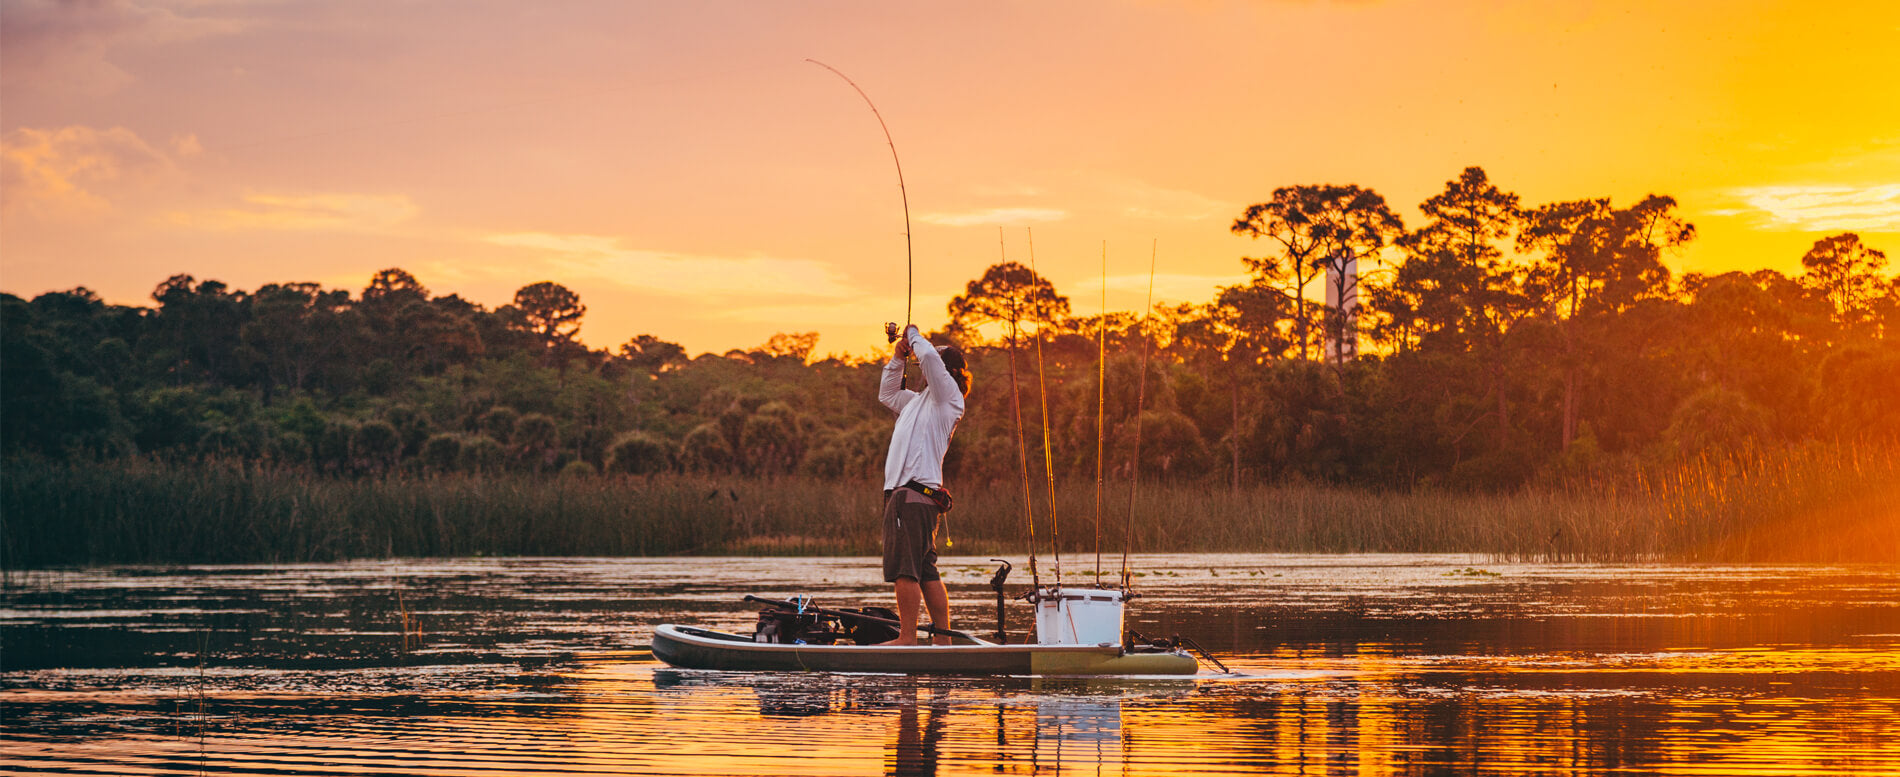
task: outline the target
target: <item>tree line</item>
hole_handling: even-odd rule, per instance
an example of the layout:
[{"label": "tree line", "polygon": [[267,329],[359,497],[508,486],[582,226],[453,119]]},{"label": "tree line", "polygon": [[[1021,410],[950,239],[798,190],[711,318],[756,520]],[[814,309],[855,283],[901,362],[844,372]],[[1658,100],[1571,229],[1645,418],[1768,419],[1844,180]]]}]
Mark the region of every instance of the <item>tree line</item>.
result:
[{"label": "tree line", "polygon": [[[1681,460],[1819,443],[1880,444],[1900,439],[1899,281],[1886,273],[1886,255],[1848,232],[1816,241],[1794,277],[1773,271],[1675,275],[1666,259],[1696,236],[1669,196],[1651,196],[1624,208],[1600,198],[1526,206],[1474,166],[1418,206],[1423,220],[1410,228],[1376,191],[1353,185],[1288,185],[1239,214],[1230,228],[1265,249],[1241,260],[1249,278],[1200,303],[1079,317],[1051,282],[1015,262],[993,265],[950,303],[945,338],[967,349],[976,381],[946,467],[956,483],[1042,477],[1045,427],[1058,476],[1092,478],[1101,426],[1104,471],[1128,477],[1139,427],[1141,477],[1236,486],[1297,481],[1402,489],[1423,486],[1505,491],[1528,483],[1600,478]],[[874,397],[880,359],[814,358],[815,333],[779,333],[757,347],[689,357],[680,346],[643,334],[611,349],[591,349],[575,338],[587,309],[576,293],[553,281],[531,283],[497,309],[431,291],[405,270],[386,269],[357,293],[306,283],[270,284],[249,292],[179,274],[156,286],[150,306],[109,305],[84,287],[26,299],[0,295],[0,447],[7,458],[240,460],[337,477],[696,472],[722,475],[867,480],[879,476],[890,420]],[[1314,300],[1318,296],[1360,301],[1353,314]],[[1365,341],[1356,358],[1337,358],[1340,342]]]}]

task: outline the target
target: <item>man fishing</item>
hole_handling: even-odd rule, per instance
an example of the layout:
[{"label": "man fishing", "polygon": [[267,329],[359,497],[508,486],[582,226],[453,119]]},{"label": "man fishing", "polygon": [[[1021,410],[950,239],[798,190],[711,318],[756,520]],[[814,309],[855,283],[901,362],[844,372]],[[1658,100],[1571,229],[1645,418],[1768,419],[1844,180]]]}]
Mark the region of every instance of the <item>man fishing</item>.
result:
[{"label": "man fishing", "polygon": [[[883,528],[883,568],[885,580],[894,584],[900,622],[899,635],[891,644],[915,646],[919,603],[923,603],[937,629],[950,629],[947,593],[936,566],[934,540],[942,514],[950,509],[950,497],[943,487],[942,462],[957,423],[964,411],[970,378],[963,354],[953,346],[933,347],[914,326],[907,326],[881,376],[878,400],[897,414],[885,465]],[[922,371],[921,389],[913,391],[904,387],[906,358],[916,356]],[[933,644],[950,644],[947,635],[933,635]],[[887,333],[895,333],[895,325],[887,325]]]}]

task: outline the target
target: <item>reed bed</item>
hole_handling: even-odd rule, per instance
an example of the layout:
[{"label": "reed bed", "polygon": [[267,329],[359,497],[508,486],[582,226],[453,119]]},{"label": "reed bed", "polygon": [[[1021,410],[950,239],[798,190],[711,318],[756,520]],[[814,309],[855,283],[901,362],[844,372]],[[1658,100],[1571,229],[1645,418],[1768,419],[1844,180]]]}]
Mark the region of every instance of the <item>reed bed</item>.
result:
[{"label": "reed bed", "polygon": [[[686,476],[553,478],[525,476],[336,479],[254,465],[13,461],[0,480],[0,563],[10,569],[82,564],[284,562],[390,557],[872,554],[878,551],[879,484]],[[1143,485],[1130,511],[1126,484],[1107,487],[1098,536],[1092,485],[1060,490],[1052,524],[1047,504],[1035,498],[1037,552],[1088,558],[1118,556],[1128,535],[1134,552],[1461,552],[1540,560],[1827,561],[1900,562],[1900,457],[1887,447],[1819,446],[1764,455],[1697,460],[1660,472],[1501,495],[1367,491],[1315,485],[1266,486],[1237,490],[1195,484]],[[1019,483],[958,488],[956,508],[949,518],[946,554],[1023,555],[1028,550]]]}]

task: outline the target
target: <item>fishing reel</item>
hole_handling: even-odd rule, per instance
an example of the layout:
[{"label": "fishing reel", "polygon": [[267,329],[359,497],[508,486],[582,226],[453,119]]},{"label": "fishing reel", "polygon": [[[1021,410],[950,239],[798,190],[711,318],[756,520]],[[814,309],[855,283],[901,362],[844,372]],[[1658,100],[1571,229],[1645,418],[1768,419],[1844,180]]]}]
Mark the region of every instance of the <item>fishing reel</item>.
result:
[{"label": "fishing reel", "polygon": [[898,337],[898,325],[894,322],[887,322],[884,326],[884,330],[887,337],[887,342],[895,342]]}]

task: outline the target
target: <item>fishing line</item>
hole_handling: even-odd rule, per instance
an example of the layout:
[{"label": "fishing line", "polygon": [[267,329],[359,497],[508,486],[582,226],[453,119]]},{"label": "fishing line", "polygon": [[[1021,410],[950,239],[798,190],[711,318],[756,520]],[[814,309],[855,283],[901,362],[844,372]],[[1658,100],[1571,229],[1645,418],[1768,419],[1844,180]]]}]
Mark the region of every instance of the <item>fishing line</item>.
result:
[{"label": "fishing line", "polygon": [[887,140],[897,172],[905,219],[905,231],[907,259],[907,274],[906,327],[912,323],[912,301],[914,294],[914,263],[911,244],[911,225],[907,195],[897,151],[888,128],[874,104],[868,96],[853,80],[832,66],[814,59],[808,58],[804,61],[810,62],[826,69],[839,76],[861,96],[874,114]]},{"label": "fishing line", "polygon": [[1122,564],[1122,589],[1125,593],[1130,589],[1129,550],[1132,543],[1132,530],[1139,476],[1142,418],[1142,412],[1145,401],[1145,381],[1148,362],[1150,342],[1147,332],[1147,325],[1153,309],[1153,294],[1156,259],[1158,255],[1158,237],[1151,246],[1151,269],[1146,308],[1141,323],[1140,332],[1143,343],[1143,348],[1138,381],[1138,396],[1135,414],[1134,446],[1131,458],[1131,476],[1129,496],[1129,505],[1125,522],[1125,531]]},{"label": "fishing line", "polygon": [[[1016,353],[1018,330],[1018,316],[1012,316],[1009,322],[1009,361],[1012,407],[1023,490],[1024,521],[1027,530],[1029,567],[1032,577],[1032,590],[1040,590],[1039,574],[1037,569],[1031,487],[1026,454],[1026,446],[1021,415],[1020,394],[1016,365]],[[1003,264],[1007,264],[1004,234],[1003,228],[999,226],[999,255]]]},{"label": "fishing line", "polygon": [[[1059,524],[1056,508],[1055,480],[1053,470],[1051,440],[1048,413],[1045,364],[1042,351],[1043,328],[1038,328],[1036,335],[1036,347],[1043,444],[1045,459],[1045,472],[1048,485],[1053,565],[1057,588],[1061,587],[1061,576],[1059,534]],[[1031,264],[1032,278],[1039,278],[1034,257],[1032,228],[1026,227]]]},{"label": "fishing line", "polygon": [[1101,572],[1101,529],[1104,476],[1103,459],[1104,451],[1105,381],[1106,377],[1105,358],[1105,336],[1108,313],[1106,302],[1106,239],[1102,245],[1102,273],[1101,317],[1098,323],[1098,408],[1096,430],[1097,434],[1095,500],[1095,582],[1099,587]]}]

